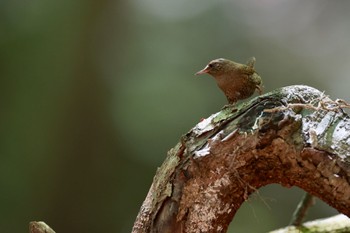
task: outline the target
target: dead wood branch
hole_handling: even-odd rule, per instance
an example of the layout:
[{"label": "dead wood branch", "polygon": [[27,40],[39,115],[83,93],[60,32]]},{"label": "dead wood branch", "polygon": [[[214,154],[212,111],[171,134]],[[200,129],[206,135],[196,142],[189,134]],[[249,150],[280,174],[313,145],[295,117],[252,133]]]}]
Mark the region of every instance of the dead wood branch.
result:
[{"label": "dead wood branch", "polygon": [[225,232],[236,212],[249,195],[261,187],[273,183],[278,183],[287,187],[296,186],[321,199],[345,215],[350,216],[350,188],[349,184],[350,172],[349,156],[350,152],[350,118],[340,109],[349,105],[342,101],[332,101],[321,92],[308,86],[289,86],[256,98],[236,109],[228,107],[204,120],[187,133],[175,147],[169,151],[166,159],[155,175],[152,185],[135,222],[133,233],[160,232]]}]

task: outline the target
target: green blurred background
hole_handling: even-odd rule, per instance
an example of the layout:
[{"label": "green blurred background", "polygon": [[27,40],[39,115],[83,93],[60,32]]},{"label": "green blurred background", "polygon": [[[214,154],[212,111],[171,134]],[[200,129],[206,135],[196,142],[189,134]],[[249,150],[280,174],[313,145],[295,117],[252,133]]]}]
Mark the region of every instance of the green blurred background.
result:
[{"label": "green blurred background", "polygon": [[[257,58],[256,68],[264,80],[266,91],[293,84],[307,84],[324,91],[332,97],[349,100],[350,22],[350,1],[254,0],[227,1],[199,0],[119,0],[33,1],[1,0],[0,5],[0,72],[1,77],[0,170],[0,224],[1,232],[27,232],[27,223],[32,220],[44,220],[58,232],[130,232],[135,218],[157,168],[165,158],[167,151],[176,144],[180,137],[203,118],[218,111],[227,101],[209,76],[194,77],[194,73],[203,67],[211,59],[223,57],[244,63],[251,55]],[[230,227],[230,232],[263,232],[285,226],[303,192],[297,188],[284,188],[277,185],[271,185],[262,189],[242,206]],[[335,215],[335,210],[318,201],[307,218],[311,219]]]}]

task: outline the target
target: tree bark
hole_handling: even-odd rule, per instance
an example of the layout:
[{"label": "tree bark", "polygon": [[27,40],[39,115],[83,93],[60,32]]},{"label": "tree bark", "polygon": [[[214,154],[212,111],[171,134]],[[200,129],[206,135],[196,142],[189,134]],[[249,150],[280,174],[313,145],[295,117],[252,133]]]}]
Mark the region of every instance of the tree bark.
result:
[{"label": "tree bark", "polygon": [[48,226],[45,222],[39,221],[33,221],[29,223],[29,233],[55,233],[55,231]]},{"label": "tree bark", "polygon": [[341,214],[337,215],[329,218],[316,220],[304,223],[303,225],[298,227],[296,226],[289,226],[285,228],[280,229],[269,232],[270,233],[299,233],[303,232],[312,233],[319,233],[323,232],[324,233],[328,232],[337,233],[349,233],[350,231],[350,219],[347,217]]},{"label": "tree bark", "polygon": [[136,219],[132,233],[161,232],[226,232],[229,224],[243,202],[260,187],[273,183],[278,183],[286,187],[297,186],[324,201],[345,215],[350,216],[350,164],[349,160],[350,148],[350,120],[347,114],[343,111],[342,106],[348,106],[342,100],[332,101],[321,92],[308,86],[289,86],[256,98],[237,107],[227,106],[219,112],[200,122],[192,130],[182,137],[180,142],[169,152],[162,166],[158,169],[146,198]]}]

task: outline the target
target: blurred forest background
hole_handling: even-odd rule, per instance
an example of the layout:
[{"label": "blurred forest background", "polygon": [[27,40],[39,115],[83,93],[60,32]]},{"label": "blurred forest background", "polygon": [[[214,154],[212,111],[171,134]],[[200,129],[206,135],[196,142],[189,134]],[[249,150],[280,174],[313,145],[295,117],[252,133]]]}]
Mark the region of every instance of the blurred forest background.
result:
[{"label": "blurred forest background", "polygon": [[[201,0],[139,0],[13,1],[1,0],[0,5],[0,94],[1,117],[0,130],[0,224],[1,232],[27,232],[28,221],[43,220],[58,232],[130,232],[137,213],[147,193],[156,170],[166,156],[166,152],[178,142],[179,138],[202,119],[220,110],[227,101],[210,76],[193,76],[210,60],[222,56],[242,63],[252,56],[257,58],[256,69],[263,78],[266,92],[286,85],[305,84],[323,90],[333,98],[342,98],[349,101],[350,45],[350,1],[254,0],[225,1]],[[287,225],[294,209],[303,193],[300,189],[270,185],[260,190],[243,205],[230,226],[230,232],[263,232]],[[331,216],[338,212],[318,200],[316,205],[310,212],[308,219]]]}]

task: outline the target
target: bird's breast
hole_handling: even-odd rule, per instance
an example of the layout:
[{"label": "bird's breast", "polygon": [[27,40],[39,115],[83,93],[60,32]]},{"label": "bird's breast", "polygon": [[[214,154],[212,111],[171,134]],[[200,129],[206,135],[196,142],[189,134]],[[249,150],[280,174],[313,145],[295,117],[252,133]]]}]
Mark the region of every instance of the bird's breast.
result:
[{"label": "bird's breast", "polygon": [[246,75],[240,74],[242,75],[230,76],[221,76],[215,77],[218,86],[225,94],[227,98],[235,101],[247,98],[254,94],[256,88],[256,84]]}]

